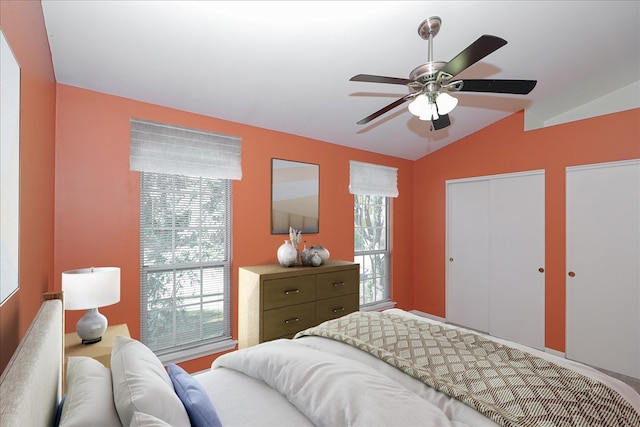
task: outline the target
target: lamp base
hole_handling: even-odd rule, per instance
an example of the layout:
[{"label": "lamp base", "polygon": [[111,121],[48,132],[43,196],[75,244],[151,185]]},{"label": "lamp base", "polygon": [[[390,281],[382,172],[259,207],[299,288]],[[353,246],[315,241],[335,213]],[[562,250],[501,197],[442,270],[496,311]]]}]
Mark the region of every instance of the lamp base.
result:
[{"label": "lamp base", "polygon": [[88,309],[84,316],[76,323],[76,332],[81,339],[83,344],[93,344],[101,341],[102,337],[106,330],[108,325],[107,318],[99,312],[97,308],[91,308],[93,309]]}]

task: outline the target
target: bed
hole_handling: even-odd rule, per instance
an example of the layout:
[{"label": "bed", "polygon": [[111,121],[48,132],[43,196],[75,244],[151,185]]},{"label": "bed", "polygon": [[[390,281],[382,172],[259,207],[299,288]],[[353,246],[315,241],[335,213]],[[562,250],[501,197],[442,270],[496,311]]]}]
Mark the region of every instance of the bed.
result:
[{"label": "bed", "polygon": [[45,301],[0,380],[1,426],[48,426],[58,421],[63,426],[99,425],[150,426],[214,425],[231,426],[454,426],[458,427],[507,426],[640,426],[640,396],[628,385],[587,366],[515,344],[477,334],[397,309],[376,313],[356,312],[303,331],[291,340],[275,340],[218,357],[207,371],[190,375],[176,365],[163,366],[148,348],[132,338],[116,337],[110,370],[90,358],[69,358],[66,393],[61,403],[62,329],[62,308],[59,301]]}]

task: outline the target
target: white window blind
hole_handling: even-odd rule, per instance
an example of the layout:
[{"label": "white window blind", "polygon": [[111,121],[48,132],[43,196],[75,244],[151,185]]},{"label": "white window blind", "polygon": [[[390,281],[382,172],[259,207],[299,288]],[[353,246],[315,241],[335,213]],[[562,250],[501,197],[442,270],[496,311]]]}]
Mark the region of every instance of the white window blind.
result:
[{"label": "white window blind", "polygon": [[132,119],[130,123],[130,168],[140,172],[140,242],[141,340],[165,362],[177,362],[203,356],[232,347],[231,330],[231,179],[241,179],[240,158],[240,138]]},{"label": "white window blind", "polygon": [[141,307],[141,340],[164,361],[176,361],[180,358],[194,357],[206,347],[231,339],[230,326],[231,311],[230,290],[231,249],[230,245],[231,191],[231,180],[142,172],[141,176],[140,207]]},{"label": "white window blind", "polygon": [[390,197],[397,197],[399,193],[397,187],[397,168],[355,161],[350,161],[350,181],[349,190],[351,194],[368,195]]},{"label": "white window blind", "polygon": [[241,161],[241,138],[233,136],[225,135],[135,119],[130,119],[130,169],[143,172],[163,173],[211,178],[238,179],[242,178]]}]

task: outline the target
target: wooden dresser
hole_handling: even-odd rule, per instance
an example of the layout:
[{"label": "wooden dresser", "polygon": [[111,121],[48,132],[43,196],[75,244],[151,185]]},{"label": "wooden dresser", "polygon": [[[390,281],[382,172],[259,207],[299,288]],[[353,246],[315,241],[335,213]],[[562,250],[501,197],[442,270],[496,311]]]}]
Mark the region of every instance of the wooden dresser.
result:
[{"label": "wooden dresser", "polygon": [[298,332],[328,320],[359,310],[359,264],[337,260],[328,260],[326,264],[316,267],[294,267],[286,268],[279,265],[260,265],[239,268],[239,278],[238,335],[239,349],[255,345],[261,342],[282,338],[291,338]]}]

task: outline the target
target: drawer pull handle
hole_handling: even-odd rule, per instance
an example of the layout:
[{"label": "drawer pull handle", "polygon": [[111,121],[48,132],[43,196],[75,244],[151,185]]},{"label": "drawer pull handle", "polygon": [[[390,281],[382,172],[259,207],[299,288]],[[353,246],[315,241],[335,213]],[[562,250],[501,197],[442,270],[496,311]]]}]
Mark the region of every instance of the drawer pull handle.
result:
[{"label": "drawer pull handle", "polygon": [[335,308],[333,309],[333,313],[336,313],[345,311],[345,308],[343,307],[339,307],[341,308]]},{"label": "drawer pull handle", "polygon": [[297,318],[288,319],[283,322],[286,324],[292,323],[296,322],[299,322],[300,319],[296,317]]},{"label": "drawer pull handle", "polygon": [[295,293],[299,293],[299,289],[296,289],[292,290],[286,290],[283,292],[287,295],[293,294]]},{"label": "drawer pull handle", "polygon": [[334,288],[335,287],[343,286],[346,284],[343,282],[336,282],[338,283],[333,283]]}]

